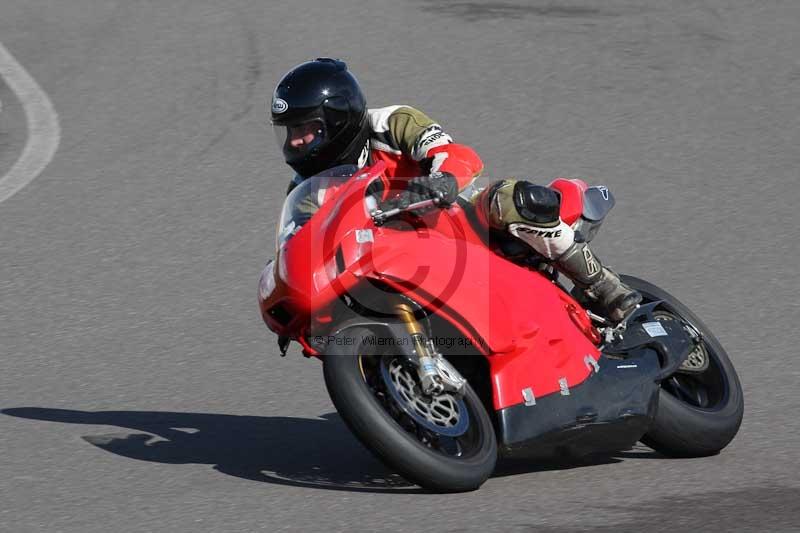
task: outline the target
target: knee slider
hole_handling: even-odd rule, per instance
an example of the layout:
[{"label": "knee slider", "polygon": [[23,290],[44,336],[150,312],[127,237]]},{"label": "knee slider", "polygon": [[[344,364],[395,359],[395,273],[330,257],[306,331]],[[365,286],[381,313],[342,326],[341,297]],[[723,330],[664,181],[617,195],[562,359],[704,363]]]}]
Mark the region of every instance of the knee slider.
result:
[{"label": "knee slider", "polygon": [[515,184],[513,194],[514,205],[519,215],[526,220],[534,224],[542,226],[552,226],[558,224],[559,218],[561,198],[559,192],[553,189],[521,180]]}]

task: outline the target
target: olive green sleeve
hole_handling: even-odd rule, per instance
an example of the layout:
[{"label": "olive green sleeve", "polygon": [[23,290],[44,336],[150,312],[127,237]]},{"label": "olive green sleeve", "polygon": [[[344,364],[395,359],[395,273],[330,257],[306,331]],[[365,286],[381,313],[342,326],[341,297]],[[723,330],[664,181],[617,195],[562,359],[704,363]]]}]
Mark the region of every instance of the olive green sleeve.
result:
[{"label": "olive green sleeve", "polygon": [[393,112],[388,120],[389,132],[401,151],[412,156],[416,161],[421,159],[425,156],[421,151],[421,140],[437,132],[442,136],[441,128],[429,117],[420,111],[411,107],[403,106]]}]

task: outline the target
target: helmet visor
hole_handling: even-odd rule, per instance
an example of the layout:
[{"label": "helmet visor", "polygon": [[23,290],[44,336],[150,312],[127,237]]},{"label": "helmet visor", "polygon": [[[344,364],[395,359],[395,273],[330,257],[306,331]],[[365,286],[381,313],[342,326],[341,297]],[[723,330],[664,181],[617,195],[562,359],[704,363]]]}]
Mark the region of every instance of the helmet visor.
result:
[{"label": "helmet visor", "polygon": [[304,156],[324,143],[326,139],[326,129],[322,120],[318,118],[312,119],[290,124],[273,124],[273,127],[278,145],[283,152],[287,160],[294,159]]}]

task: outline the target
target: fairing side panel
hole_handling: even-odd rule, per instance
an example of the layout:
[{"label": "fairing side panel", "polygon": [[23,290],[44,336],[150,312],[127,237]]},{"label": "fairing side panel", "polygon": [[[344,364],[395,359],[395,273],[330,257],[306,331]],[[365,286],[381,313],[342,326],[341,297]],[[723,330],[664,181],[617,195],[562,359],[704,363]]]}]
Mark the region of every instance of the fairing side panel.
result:
[{"label": "fairing side panel", "polygon": [[[564,383],[573,386],[585,380],[592,366],[586,360],[587,356],[595,360],[599,357],[598,349],[575,324],[567,312],[567,305],[578,305],[546,277],[508,261],[487,249],[472,230],[459,208],[455,208],[424,231],[407,226],[402,228],[384,227],[375,232],[369,271],[380,279],[391,280],[416,299],[440,309],[443,315],[468,325],[475,334],[482,351],[488,352],[492,378],[494,407],[500,409],[523,402],[523,390],[530,389],[540,396],[561,390]],[[437,229],[443,224],[450,228],[457,227],[464,237],[456,240],[441,235]]]}]

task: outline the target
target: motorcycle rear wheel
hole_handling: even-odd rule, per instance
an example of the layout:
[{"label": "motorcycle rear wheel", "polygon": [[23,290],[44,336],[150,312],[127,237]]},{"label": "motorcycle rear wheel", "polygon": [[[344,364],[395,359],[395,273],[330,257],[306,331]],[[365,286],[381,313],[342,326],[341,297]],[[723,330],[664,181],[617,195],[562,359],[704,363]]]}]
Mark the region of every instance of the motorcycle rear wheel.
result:
[{"label": "motorcycle rear wheel", "polygon": [[642,293],[644,303],[660,300],[664,302],[655,309],[656,318],[661,320],[679,318],[693,326],[702,336],[700,348],[708,359],[708,367],[700,373],[683,373],[679,371],[662,381],[657,412],[653,423],[641,441],[658,452],[671,457],[698,457],[716,454],[729,444],[738,432],[743,416],[744,407],[742,387],[736,372],[725,350],[706,325],[690,310],[676,298],[664,290],[644,280],[631,276],[620,276],[625,283]]},{"label": "motorcycle rear wheel", "polygon": [[[452,437],[437,433],[408,414],[408,406],[399,405],[397,398],[386,390],[386,381],[381,372],[381,365],[385,366],[400,357],[391,355],[391,347],[382,347],[364,342],[365,338],[381,338],[381,331],[359,326],[347,330],[342,339],[329,343],[323,359],[324,378],[331,399],[342,419],[362,443],[381,460],[408,480],[424,488],[442,492],[458,492],[475,490],[493,473],[497,458],[497,445],[493,425],[480,399],[468,384],[459,404],[465,408],[469,424],[460,436]],[[407,374],[405,379],[417,379],[413,372]]]}]

